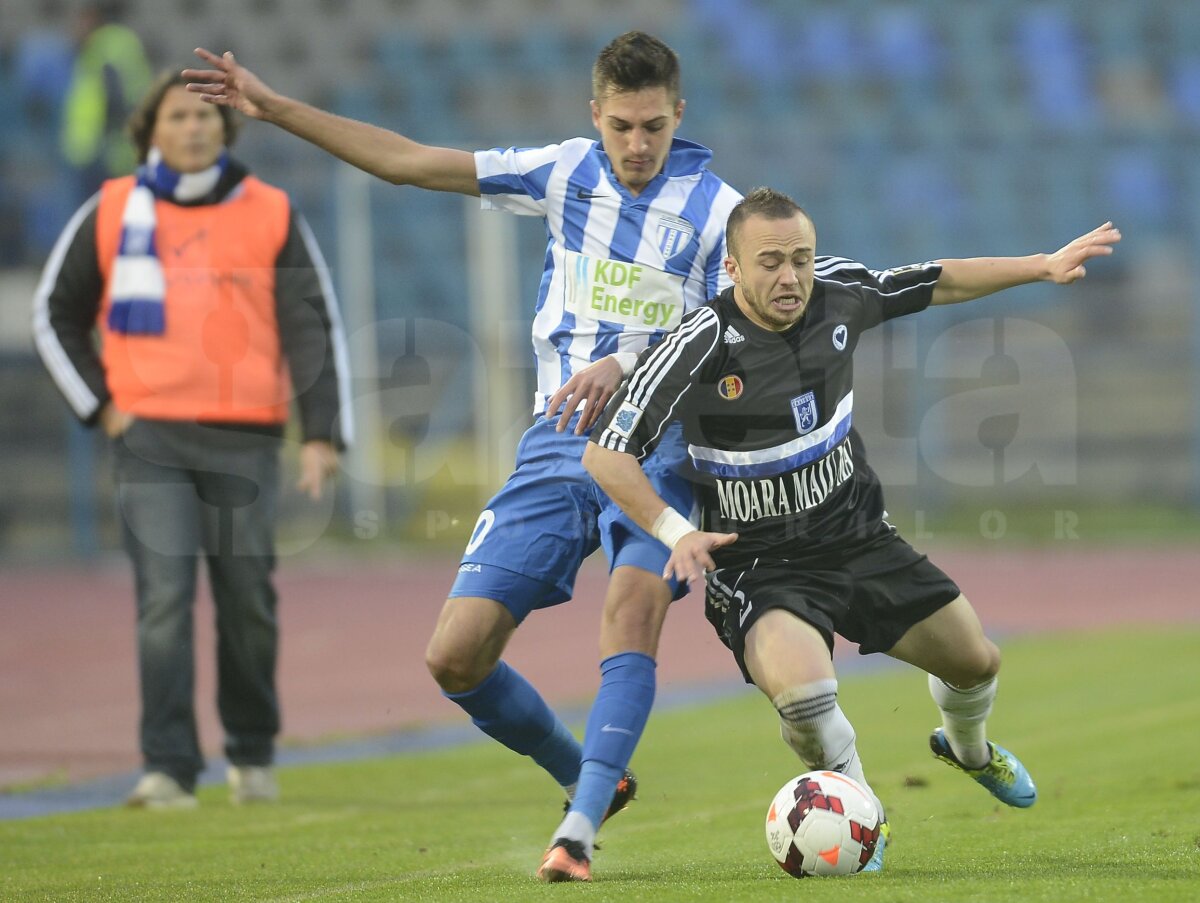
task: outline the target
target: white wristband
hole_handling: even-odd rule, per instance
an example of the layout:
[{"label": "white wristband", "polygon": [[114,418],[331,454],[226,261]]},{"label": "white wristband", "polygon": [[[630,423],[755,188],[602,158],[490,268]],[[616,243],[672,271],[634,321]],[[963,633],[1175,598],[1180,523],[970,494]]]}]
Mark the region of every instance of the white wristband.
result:
[{"label": "white wristband", "polygon": [[621,369],[624,378],[631,376],[635,368],[639,354],[632,352],[614,352],[610,356],[617,362]]},{"label": "white wristband", "polygon": [[682,537],[692,532],[697,532],[696,527],[687,519],[668,505],[656,519],[651,531],[655,538],[672,550]]}]

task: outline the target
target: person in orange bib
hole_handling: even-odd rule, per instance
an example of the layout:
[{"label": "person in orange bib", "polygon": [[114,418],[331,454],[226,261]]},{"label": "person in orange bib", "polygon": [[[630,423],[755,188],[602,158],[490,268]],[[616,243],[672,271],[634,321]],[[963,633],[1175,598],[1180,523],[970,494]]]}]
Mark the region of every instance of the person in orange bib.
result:
[{"label": "person in orange bib", "polygon": [[35,294],[33,324],[36,349],[72,411],[88,426],[99,424],[112,441],[119,519],[136,580],[137,630],[142,707],[140,736],[145,772],[127,800],[130,805],[152,808],[194,808],[196,779],[203,766],[194,713],[192,618],[199,556],[204,555],[216,609],[219,711],[224,730],[231,798],[237,803],[273,800],[279,793],[271,765],[280,721],[275,675],[278,639],[273,571],[280,448],[292,401],[297,402],[302,432],[299,488],[316,500],[338,467],[338,453],[351,438],[345,347],[337,308],[322,256],[306,223],[282,191],[257,178],[227,153],[237,131],[233,113],[201,102],[176,75],[164,74],[151,88],[129,122],[140,164],[135,175],[108,180],[72,217],[53,249]]}]

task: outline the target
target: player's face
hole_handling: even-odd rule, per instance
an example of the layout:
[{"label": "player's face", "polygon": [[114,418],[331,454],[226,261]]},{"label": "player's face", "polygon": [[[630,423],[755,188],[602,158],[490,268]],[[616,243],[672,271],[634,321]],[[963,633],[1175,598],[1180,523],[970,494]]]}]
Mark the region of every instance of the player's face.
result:
[{"label": "player's face", "polygon": [[224,123],[216,107],[203,102],[198,94],[188,92],[180,85],[168,88],[157,111],[151,142],[161,153],[165,164],[178,172],[191,173],[203,170],[215,163],[224,145]]},{"label": "player's face", "polygon": [[602,98],[591,102],[593,121],[601,136],[601,142],[619,181],[636,196],[662,170],[676,130],[681,120],[685,104],[684,100],[672,101],[665,86],[622,92],[609,92]]},{"label": "player's face", "polygon": [[801,213],[787,219],[770,219],[760,215],[752,215],[742,222],[736,239],[737,259],[726,257],[726,269],[735,284],[735,299],[743,313],[755,324],[772,331],[783,331],[799,321],[812,294],[814,276],[815,230],[812,223]]}]

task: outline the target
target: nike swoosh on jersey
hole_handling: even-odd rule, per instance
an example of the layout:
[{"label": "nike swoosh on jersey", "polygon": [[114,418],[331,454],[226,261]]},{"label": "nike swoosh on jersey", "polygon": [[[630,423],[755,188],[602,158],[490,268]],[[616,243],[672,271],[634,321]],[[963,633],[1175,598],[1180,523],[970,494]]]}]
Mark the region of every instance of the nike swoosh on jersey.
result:
[{"label": "nike swoosh on jersey", "polygon": [[606,724],[601,727],[601,732],[618,732],[632,736],[634,732],[628,729],[613,726],[610,724]]},{"label": "nike swoosh on jersey", "polygon": [[611,197],[610,195],[599,193],[588,192],[582,189],[578,189],[576,196],[578,199],[585,200]]}]

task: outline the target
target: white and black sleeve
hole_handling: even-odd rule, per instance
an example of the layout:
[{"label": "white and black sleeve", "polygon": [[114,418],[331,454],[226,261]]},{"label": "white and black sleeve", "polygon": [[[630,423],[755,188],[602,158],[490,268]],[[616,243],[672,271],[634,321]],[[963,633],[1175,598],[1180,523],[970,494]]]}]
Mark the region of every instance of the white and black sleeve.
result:
[{"label": "white and black sleeve", "polygon": [[696,374],[719,347],[721,328],[719,317],[714,309],[704,306],[689,314],[675,330],[641,356],[627,384],[609,403],[599,427],[593,432],[591,441],[605,448],[631,454],[641,461],[653,451],[669,424],[681,416],[685,398],[695,382]]}]

